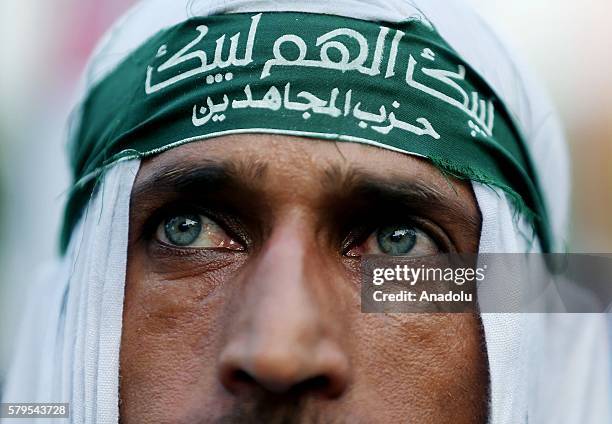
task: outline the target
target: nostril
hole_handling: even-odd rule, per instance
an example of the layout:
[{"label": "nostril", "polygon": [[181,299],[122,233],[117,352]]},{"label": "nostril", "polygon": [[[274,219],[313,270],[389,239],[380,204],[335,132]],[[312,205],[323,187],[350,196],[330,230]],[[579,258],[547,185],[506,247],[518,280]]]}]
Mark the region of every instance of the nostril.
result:
[{"label": "nostril", "polygon": [[278,395],[300,397],[310,394],[333,398],[339,396],[343,391],[341,382],[335,382],[333,376],[319,375],[297,381],[292,384],[289,381],[282,384],[278,382],[275,384],[270,381],[265,381],[260,378],[256,378],[248,372],[241,369],[237,369],[226,374],[225,386],[235,394],[254,390],[261,391]]},{"label": "nostril", "polygon": [[331,373],[320,374],[297,383],[291,387],[291,391],[295,391],[297,393],[305,393],[307,392],[317,394],[329,398],[336,398],[342,395],[346,389],[347,385],[347,378],[343,375],[330,372]]},{"label": "nostril", "polygon": [[220,374],[223,385],[231,392],[235,394],[251,390],[259,385],[256,379],[252,375],[240,368],[236,367],[230,367],[222,370]]},{"label": "nostril", "polygon": [[280,352],[269,350],[262,353],[246,351],[232,351],[228,349],[221,356],[219,366],[219,380],[227,390],[235,395],[247,394],[254,391],[272,393],[276,395],[289,394],[301,396],[310,394],[332,398],[340,397],[346,389],[349,381],[349,365],[344,355],[340,354],[338,350],[326,349],[320,349],[312,355],[297,355],[290,350]]},{"label": "nostril", "polygon": [[297,395],[309,392],[314,393],[326,394],[326,395],[330,393],[330,389],[332,386],[330,378],[322,375],[320,376],[316,376],[300,382],[291,387],[289,391],[293,394]]},{"label": "nostril", "polygon": [[247,384],[254,384],[255,380],[250,374],[245,371],[241,370],[237,370],[232,373],[231,378],[234,382],[238,383]]}]

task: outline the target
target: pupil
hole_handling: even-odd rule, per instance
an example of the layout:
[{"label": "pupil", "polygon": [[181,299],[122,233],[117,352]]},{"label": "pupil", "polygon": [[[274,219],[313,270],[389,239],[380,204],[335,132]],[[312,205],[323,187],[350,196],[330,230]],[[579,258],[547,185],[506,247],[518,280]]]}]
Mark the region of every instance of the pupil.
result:
[{"label": "pupil", "polygon": [[405,226],[399,226],[396,225],[385,227],[378,231],[377,240],[380,248],[383,253],[394,255],[404,255],[410,252],[416,243],[416,233],[413,227]]},{"label": "pupil", "polygon": [[181,232],[185,232],[187,231],[194,226],[195,222],[190,220],[184,220],[186,221],[179,224],[179,229]]},{"label": "pupil", "polygon": [[397,230],[391,235],[391,239],[393,242],[397,242],[401,241],[404,236],[406,236],[406,235],[408,231],[406,230]]}]

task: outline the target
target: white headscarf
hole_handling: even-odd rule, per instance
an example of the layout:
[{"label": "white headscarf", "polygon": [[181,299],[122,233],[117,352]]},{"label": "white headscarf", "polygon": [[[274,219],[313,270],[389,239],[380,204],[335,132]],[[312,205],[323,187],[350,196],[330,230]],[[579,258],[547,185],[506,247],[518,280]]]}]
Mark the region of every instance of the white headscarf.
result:
[{"label": "white headscarf", "polygon": [[[133,182],[140,165],[138,159],[116,164],[105,176],[103,183],[74,232],[67,252],[47,279],[34,288],[4,392],[3,402],[70,402],[72,423],[116,423],[118,419],[118,370],[127,251],[129,201]],[[156,32],[191,17],[225,13],[271,11],[298,11],[333,14],[369,20],[396,22],[413,16],[428,20],[467,63],[480,73],[513,113],[526,139],[548,206],[554,238],[561,246],[565,239],[569,200],[569,173],[566,147],[554,110],[537,86],[494,33],[463,0],[306,0],[150,0],[139,3],[110,30],[92,56],[82,86],[82,99],[91,87],[107,75],[119,62]],[[609,361],[605,318],[600,315],[574,314],[487,314],[481,314],[488,356],[490,380],[490,424],[562,423],[601,424],[609,422]],[[474,189],[483,220],[479,252],[519,252],[538,251],[539,247],[525,239],[527,224],[516,216],[504,192],[474,183]]]}]

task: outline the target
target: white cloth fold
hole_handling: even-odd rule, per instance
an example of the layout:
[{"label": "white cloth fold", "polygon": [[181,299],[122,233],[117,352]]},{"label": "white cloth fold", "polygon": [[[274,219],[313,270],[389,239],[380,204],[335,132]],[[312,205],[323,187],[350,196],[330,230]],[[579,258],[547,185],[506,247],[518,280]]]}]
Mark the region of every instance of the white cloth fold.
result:
[{"label": "white cloth fold", "polygon": [[[132,185],[141,161],[135,160],[120,163],[108,171],[88,206],[83,218],[75,230],[65,257],[32,290],[28,309],[25,314],[16,353],[10,369],[3,397],[3,402],[70,402],[70,421],[77,423],[116,423],[118,415],[118,371],[127,252],[129,207]],[[58,419],[49,419],[50,423],[57,423]]]}]

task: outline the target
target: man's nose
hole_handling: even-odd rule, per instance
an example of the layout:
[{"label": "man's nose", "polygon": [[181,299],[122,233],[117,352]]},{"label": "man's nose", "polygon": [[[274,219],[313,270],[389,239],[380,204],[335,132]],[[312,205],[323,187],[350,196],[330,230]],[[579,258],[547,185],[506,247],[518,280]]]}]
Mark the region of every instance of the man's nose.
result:
[{"label": "man's nose", "polygon": [[240,394],[247,391],[262,390],[279,394],[288,393],[301,396],[310,393],[315,393],[330,397],[340,396],[346,389],[350,374],[349,359],[341,344],[342,327],[339,320],[333,318],[338,312],[332,303],[333,294],[325,290],[330,286],[326,269],[317,259],[318,252],[297,234],[287,230],[272,235],[258,256],[244,273],[239,298],[228,317],[232,322],[228,331],[229,337],[219,357],[219,376],[222,383],[231,393]]}]

